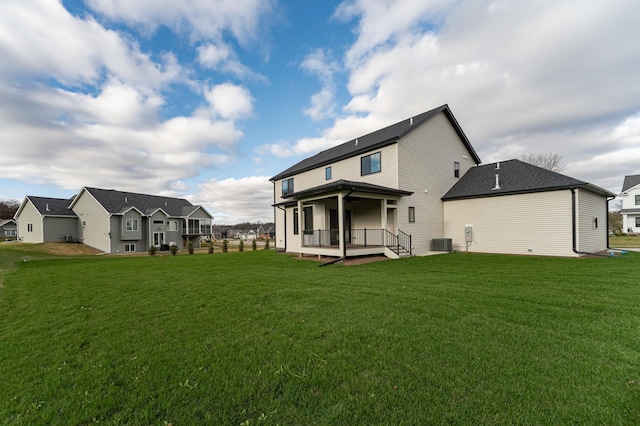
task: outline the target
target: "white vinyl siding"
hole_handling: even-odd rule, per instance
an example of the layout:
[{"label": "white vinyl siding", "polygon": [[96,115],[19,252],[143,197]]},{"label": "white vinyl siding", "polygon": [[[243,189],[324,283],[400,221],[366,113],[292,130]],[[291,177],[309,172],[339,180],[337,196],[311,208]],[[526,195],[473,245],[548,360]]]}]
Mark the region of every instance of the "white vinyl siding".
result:
[{"label": "white vinyl siding", "polygon": [[42,217],[31,201],[27,200],[18,217],[17,216],[18,230],[18,237],[24,242],[35,243],[39,243],[43,242]]},{"label": "white vinyl siding", "polygon": [[76,200],[73,206],[73,210],[79,218],[79,223],[84,223],[84,226],[79,226],[78,229],[80,241],[107,253],[115,252],[112,248],[112,242],[115,247],[118,243],[120,230],[116,225],[112,232],[109,214],[106,211],[93,197],[89,192],[83,191],[78,200]]},{"label": "white vinyl siding", "polygon": [[444,237],[453,239],[454,250],[465,251],[465,225],[473,225],[474,242],[469,245],[469,252],[503,253],[508,254],[568,256],[577,256],[573,251],[572,226],[572,205],[571,192],[567,190],[558,191],[488,197],[473,199],[448,201],[444,203]]},{"label": "white vinyl siding", "polygon": [[[397,144],[393,144],[388,146],[359,154],[353,157],[336,162],[331,163],[332,182],[340,179],[367,183],[398,189],[397,166],[398,159],[397,150]],[[321,185],[326,184],[326,179],[325,168],[329,165],[324,165],[314,169],[292,176],[294,180],[294,192],[298,192]],[[361,157],[377,152],[381,152],[381,172],[367,175],[361,177]],[[282,179],[275,182],[276,202],[282,202]]]},{"label": "white vinyl siding", "polygon": [[[578,189],[576,193],[578,212],[578,234],[577,247],[579,251],[588,252],[599,252],[607,249],[607,234],[606,223],[607,207],[604,197],[582,189]],[[594,219],[597,219],[598,227],[594,229]]]},{"label": "white vinyl siding", "polygon": [[[468,151],[444,113],[440,113],[403,138],[398,145],[398,160],[400,165],[399,180],[399,189],[413,192],[412,196],[405,196],[399,199],[397,228],[412,235],[412,243],[415,255],[425,254],[430,251],[432,239],[445,237],[443,229],[444,218],[441,198],[458,180],[454,174],[454,162],[459,163],[461,177],[471,167],[475,165]],[[416,221],[410,224],[407,211],[409,206],[415,207]]]}]

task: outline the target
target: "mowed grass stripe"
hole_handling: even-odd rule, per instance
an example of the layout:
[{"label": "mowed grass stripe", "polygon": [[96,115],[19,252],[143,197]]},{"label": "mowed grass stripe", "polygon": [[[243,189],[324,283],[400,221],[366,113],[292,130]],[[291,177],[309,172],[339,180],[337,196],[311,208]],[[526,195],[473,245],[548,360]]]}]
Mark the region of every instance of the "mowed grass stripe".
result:
[{"label": "mowed grass stripe", "polygon": [[1,422],[13,424],[166,424],[400,424],[445,423],[467,424],[576,423],[634,424],[640,421],[640,286],[637,279],[640,257],[633,253],[623,257],[579,259],[456,254],[380,262],[348,267],[336,265],[318,269],[317,263],[263,251],[209,255],[149,257],[59,258],[21,262],[0,291],[0,379],[4,385],[0,403]]}]

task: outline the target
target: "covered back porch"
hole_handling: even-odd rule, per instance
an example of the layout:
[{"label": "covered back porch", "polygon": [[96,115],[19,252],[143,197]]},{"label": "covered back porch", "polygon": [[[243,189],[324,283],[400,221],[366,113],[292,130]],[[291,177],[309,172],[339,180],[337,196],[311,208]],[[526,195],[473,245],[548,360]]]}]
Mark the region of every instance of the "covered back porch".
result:
[{"label": "covered back porch", "polygon": [[293,217],[291,222],[293,229],[287,232],[288,238],[286,250],[303,254],[338,257],[349,257],[366,255],[383,254],[389,257],[399,257],[411,254],[411,236],[398,229],[398,202],[402,196],[411,194],[410,192],[363,183],[342,181],[291,194],[286,197],[292,200],[285,203],[286,209]]}]

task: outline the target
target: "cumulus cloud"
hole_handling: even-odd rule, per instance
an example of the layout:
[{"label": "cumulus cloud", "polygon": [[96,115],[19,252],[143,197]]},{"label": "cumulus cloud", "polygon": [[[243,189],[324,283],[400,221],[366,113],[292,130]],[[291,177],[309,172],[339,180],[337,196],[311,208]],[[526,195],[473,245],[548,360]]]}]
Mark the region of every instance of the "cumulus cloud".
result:
[{"label": "cumulus cloud", "polygon": [[250,68],[244,65],[239,61],[235,52],[229,45],[222,43],[217,45],[212,43],[207,43],[198,47],[197,52],[197,59],[199,64],[206,69],[210,69],[233,75],[238,78],[245,80],[254,80],[268,83],[268,79],[264,76],[251,70]]},{"label": "cumulus cloud", "polygon": [[393,1],[345,0],[335,9],[334,20],[354,27],[355,40],[345,50],[340,66],[348,75],[347,89],[350,97],[330,128],[322,130],[318,137],[271,144],[260,148],[279,156],[299,156],[311,154],[349,139],[446,103],[450,106],[482,159],[486,161],[503,160],[534,152],[560,153],[567,164],[566,173],[607,186],[634,167],[626,160],[627,167],[620,167],[620,160],[634,154],[633,136],[621,136],[635,126],[628,121],[640,111],[640,87],[636,82],[640,64],[635,17],[640,15],[640,4],[621,1],[610,3],[567,0],[542,4],[537,2],[490,1],[406,0]]},{"label": "cumulus cloud", "polygon": [[209,109],[214,115],[226,119],[237,119],[244,118],[252,112],[252,108],[253,98],[247,88],[230,83],[223,83],[206,90],[204,95],[209,104]]},{"label": "cumulus cloud", "polygon": [[197,193],[189,198],[192,202],[204,205],[207,210],[212,213],[215,218],[215,223],[222,224],[233,224],[243,222],[268,222],[273,221],[273,185],[266,176],[253,176],[238,179],[232,178],[220,180],[212,179],[200,184]]},{"label": "cumulus cloud", "polygon": [[331,52],[319,48],[307,55],[300,65],[300,69],[310,74],[317,76],[322,85],[321,90],[313,95],[311,99],[311,105],[307,108],[303,110],[304,114],[317,121],[332,117],[335,115],[336,102],[335,101],[336,84],[334,80],[334,74],[339,70],[339,66],[337,62],[331,58]]}]

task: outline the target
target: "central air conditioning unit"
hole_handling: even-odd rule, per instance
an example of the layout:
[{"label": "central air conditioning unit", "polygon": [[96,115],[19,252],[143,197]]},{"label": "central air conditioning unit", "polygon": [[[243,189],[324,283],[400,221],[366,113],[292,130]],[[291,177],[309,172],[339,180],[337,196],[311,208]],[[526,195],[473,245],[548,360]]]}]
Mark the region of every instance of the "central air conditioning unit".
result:
[{"label": "central air conditioning unit", "polygon": [[431,244],[431,250],[434,251],[444,251],[451,252],[452,250],[452,239],[448,238],[439,238],[435,239],[432,239]]}]

